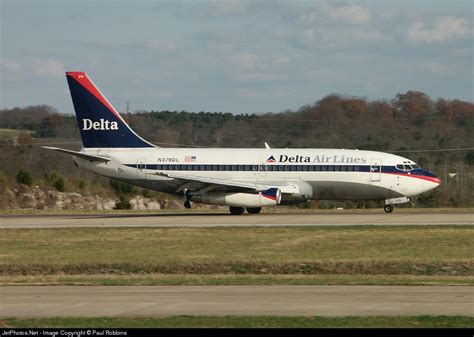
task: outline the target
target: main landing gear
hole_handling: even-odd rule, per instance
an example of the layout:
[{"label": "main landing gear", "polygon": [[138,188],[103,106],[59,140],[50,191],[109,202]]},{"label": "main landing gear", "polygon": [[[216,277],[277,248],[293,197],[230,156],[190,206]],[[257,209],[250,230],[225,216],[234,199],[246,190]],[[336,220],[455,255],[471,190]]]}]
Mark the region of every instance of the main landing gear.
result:
[{"label": "main landing gear", "polygon": [[189,209],[190,207],[191,209],[191,202],[190,204],[191,197],[188,192],[189,192],[186,188],[184,191],[184,207]]},{"label": "main landing gear", "polygon": [[247,212],[250,214],[259,214],[261,210],[261,207],[256,207],[254,208],[246,208]]},{"label": "main landing gear", "polygon": [[231,207],[233,206],[229,207],[230,213],[233,215],[240,215],[244,214],[245,209],[242,207]]},{"label": "main landing gear", "polygon": [[387,205],[384,205],[384,211],[387,213],[392,213],[394,209],[393,205],[389,204],[385,204]]},{"label": "main landing gear", "polygon": [[[233,215],[240,215],[244,214],[245,210],[245,208],[243,207],[235,207],[231,206],[230,208],[229,206],[230,213]],[[260,213],[261,209],[261,207],[251,207],[253,208],[248,207],[246,209],[249,214],[256,214]]]}]

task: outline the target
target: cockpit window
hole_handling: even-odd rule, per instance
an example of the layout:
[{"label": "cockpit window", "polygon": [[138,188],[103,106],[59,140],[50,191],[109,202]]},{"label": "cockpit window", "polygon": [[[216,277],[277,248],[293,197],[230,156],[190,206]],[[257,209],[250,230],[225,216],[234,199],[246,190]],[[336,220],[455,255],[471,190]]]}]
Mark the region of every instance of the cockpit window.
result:
[{"label": "cockpit window", "polygon": [[420,166],[415,164],[412,164],[413,169],[420,169]]},{"label": "cockpit window", "polygon": [[404,164],[397,164],[396,167],[399,170],[406,171],[404,172],[410,171],[414,169],[415,169],[420,167],[416,165],[411,165],[406,163]]}]

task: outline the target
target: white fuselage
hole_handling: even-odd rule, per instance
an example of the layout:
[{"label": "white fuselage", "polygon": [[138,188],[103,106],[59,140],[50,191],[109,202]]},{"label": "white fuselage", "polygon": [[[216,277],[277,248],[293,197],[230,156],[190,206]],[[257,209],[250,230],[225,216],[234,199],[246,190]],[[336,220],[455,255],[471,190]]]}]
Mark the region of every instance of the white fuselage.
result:
[{"label": "white fuselage", "polygon": [[[250,182],[280,188],[284,198],[290,199],[300,197],[327,200],[376,200],[415,196],[439,186],[439,182],[410,160],[396,155],[373,151],[334,149],[254,149],[212,148],[146,148],[142,149],[110,148],[90,148],[81,150],[85,153],[107,157],[112,160],[107,163],[92,162],[75,157],[75,162],[80,166],[101,175],[120,180],[139,186],[168,193],[181,194],[182,192],[171,179],[162,175],[166,173],[239,182]],[[397,169],[401,167],[412,165],[411,169]]]}]

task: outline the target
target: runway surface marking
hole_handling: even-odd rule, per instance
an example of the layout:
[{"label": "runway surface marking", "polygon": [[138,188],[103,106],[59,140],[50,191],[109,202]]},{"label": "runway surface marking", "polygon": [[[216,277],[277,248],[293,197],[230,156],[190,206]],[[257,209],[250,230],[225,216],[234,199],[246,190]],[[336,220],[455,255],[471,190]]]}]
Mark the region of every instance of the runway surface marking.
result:
[{"label": "runway surface marking", "polygon": [[1,286],[0,291],[0,317],[68,317],[160,316],[181,315],[266,315],[289,316],[361,316],[384,315],[394,316],[431,315],[451,315],[474,316],[474,287],[470,286],[112,286]]},{"label": "runway surface marking", "polygon": [[168,213],[144,214],[88,214],[42,215],[0,215],[0,228],[49,228],[72,227],[201,227],[228,226],[314,226],[339,225],[443,225],[447,224],[462,225],[474,225],[474,213],[397,213],[391,214],[377,213],[362,214],[358,213],[346,214],[268,214],[233,216],[220,213],[202,213],[188,214],[178,213],[172,214]]}]

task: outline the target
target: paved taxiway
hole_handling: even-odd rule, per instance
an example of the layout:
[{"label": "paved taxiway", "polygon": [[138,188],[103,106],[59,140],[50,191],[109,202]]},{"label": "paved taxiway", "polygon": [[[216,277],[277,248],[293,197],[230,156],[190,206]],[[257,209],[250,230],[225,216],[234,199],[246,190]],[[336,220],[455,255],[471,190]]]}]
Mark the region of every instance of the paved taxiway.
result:
[{"label": "paved taxiway", "polygon": [[309,315],[327,316],[412,315],[453,315],[474,316],[474,287],[470,286],[286,286],[116,286],[112,287],[94,286],[0,286],[0,317],[63,317],[67,316],[84,317],[202,315],[278,315],[284,316]]},{"label": "paved taxiway", "polygon": [[173,213],[139,214],[135,213],[123,214],[72,214],[50,215],[0,215],[0,228],[49,228],[72,227],[145,227],[149,226],[164,227],[185,227],[242,226],[293,226],[297,225],[310,226],[335,225],[442,225],[446,224],[463,225],[474,225],[474,213],[412,213],[396,212],[389,214],[381,213],[292,213],[280,214],[276,213],[268,214],[234,216],[221,213]]}]

